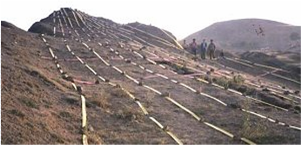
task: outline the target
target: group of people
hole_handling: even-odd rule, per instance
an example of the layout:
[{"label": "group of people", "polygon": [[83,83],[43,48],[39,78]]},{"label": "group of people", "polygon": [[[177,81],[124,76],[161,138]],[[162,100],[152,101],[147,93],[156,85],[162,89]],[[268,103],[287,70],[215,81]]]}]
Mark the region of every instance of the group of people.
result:
[{"label": "group of people", "polygon": [[196,39],[192,39],[194,40],[188,45],[186,42],[186,40],[183,41],[183,47],[184,49],[192,52],[195,56],[200,52],[201,56],[202,59],[206,59],[206,54],[208,53],[210,60],[211,60],[215,58],[215,53],[216,47],[213,41],[213,39],[211,39],[209,45],[207,45],[206,39],[203,39],[202,43],[199,46],[196,42]]}]

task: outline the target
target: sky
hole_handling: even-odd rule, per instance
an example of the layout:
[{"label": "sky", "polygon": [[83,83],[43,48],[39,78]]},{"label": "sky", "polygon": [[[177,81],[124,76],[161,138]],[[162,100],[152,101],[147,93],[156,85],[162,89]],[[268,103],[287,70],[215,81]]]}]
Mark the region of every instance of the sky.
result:
[{"label": "sky", "polygon": [[55,10],[58,10],[62,7],[69,7],[80,10],[93,16],[108,18],[118,23],[125,24],[138,21],[138,22],[159,27],[171,32],[180,40],[191,34],[207,27],[216,22],[238,19],[255,18],[273,20],[293,25],[301,26],[301,19],[300,15],[301,5],[301,0],[1,0],[0,8],[1,12],[0,15],[1,19],[10,22],[26,31],[35,22],[46,17]]}]

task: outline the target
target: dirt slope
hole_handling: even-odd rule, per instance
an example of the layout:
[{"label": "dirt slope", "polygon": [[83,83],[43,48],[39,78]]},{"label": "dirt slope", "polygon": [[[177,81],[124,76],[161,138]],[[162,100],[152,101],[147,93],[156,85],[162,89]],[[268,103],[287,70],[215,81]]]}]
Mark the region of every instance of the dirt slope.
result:
[{"label": "dirt slope", "polygon": [[[41,51],[44,47],[38,36],[24,31],[15,27],[8,27],[5,25],[1,27],[1,48],[2,46],[1,55],[2,84],[1,91],[1,115],[2,113],[1,122],[2,126],[1,131],[2,143],[73,143],[77,142],[81,139],[77,132],[79,123],[75,120],[80,119],[80,115],[76,113],[80,109],[75,105],[71,105],[69,106],[67,102],[63,100],[63,97],[72,96],[71,92],[68,92],[66,88],[58,84],[57,70],[50,69],[54,66],[48,61],[39,58]],[[67,117],[60,115],[62,113],[70,115]],[[0,23],[4,24],[7,22],[2,22]]]},{"label": "dirt slope", "polygon": [[291,71],[294,75],[296,80],[301,78],[297,75],[301,73],[300,58],[300,53],[292,52],[271,51],[267,52],[253,51],[250,52],[246,52],[241,55],[241,58],[244,59],[263,64],[265,64],[276,67]]},{"label": "dirt slope", "polygon": [[[221,62],[192,60],[190,55],[180,50],[163,38],[160,39],[138,29],[133,29],[104,18],[94,17],[80,11],[67,8],[62,8],[34,25],[26,32],[3,22],[1,40],[2,56],[1,121],[1,142],[6,144],[27,143],[46,143],[79,144],[83,143],[82,135],[86,135],[90,144],[182,144],[240,144],[253,142],[257,143],[274,144],[278,143],[297,144],[301,143],[300,132],[300,93],[293,94],[292,90],[288,90],[288,95],[281,94],[288,89],[279,88],[277,93],[273,95],[269,87],[275,87],[279,82],[272,82],[267,79],[261,79],[265,88],[259,88],[246,84],[255,78],[249,74],[241,72],[238,77],[236,72],[231,72],[228,67],[221,67]],[[86,100],[87,126],[82,127],[82,94]],[[266,69],[257,68],[249,73],[260,73]],[[76,86],[77,91],[73,88],[72,83]],[[233,66],[244,67],[235,64]]]},{"label": "dirt slope", "polygon": [[[154,35],[161,38],[166,40],[172,43],[174,43],[174,40],[178,40],[176,38],[171,32],[164,30],[163,30],[164,31],[167,33],[161,32],[163,31],[160,28],[154,27],[156,26],[147,25],[137,22],[133,23],[126,24],[129,25],[133,27],[135,27],[142,30],[146,32]],[[168,36],[169,35],[171,36]]]},{"label": "dirt slope", "polygon": [[[61,77],[54,64],[51,60],[45,58],[49,57],[49,52],[38,34],[29,33],[18,28],[14,27],[6,27],[8,23],[2,21],[1,44],[2,49],[1,54],[2,85],[1,92],[1,126],[1,141],[5,144],[35,144],[53,144],[57,143],[72,144],[81,144],[81,107],[80,98],[78,94],[72,90],[72,86]],[[88,95],[92,98],[88,100],[89,116],[89,128],[96,131],[89,134],[89,143],[138,143],[142,142],[149,143],[171,143],[171,139],[167,137],[160,137],[162,133],[159,129],[153,127],[147,119],[141,116],[141,112],[133,108],[138,108],[127,98],[122,96],[122,94],[114,94],[108,86],[101,84],[90,88],[98,91]],[[148,134],[152,134],[152,138],[148,139]],[[145,131],[141,134],[137,129]],[[59,39],[55,39],[52,41],[59,41]],[[95,79],[90,80],[95,82]]]}]

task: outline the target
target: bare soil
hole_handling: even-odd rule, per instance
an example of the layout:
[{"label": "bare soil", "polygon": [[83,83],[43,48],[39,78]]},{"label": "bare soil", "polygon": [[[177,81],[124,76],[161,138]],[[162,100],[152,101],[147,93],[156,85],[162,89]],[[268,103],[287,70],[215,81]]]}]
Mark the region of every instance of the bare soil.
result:
[{"label": "bare soil", "polygon": [[[253,97],[288,109],[288,111],[280,110],[251,100],[247,98],[196,80],[188,76],[200,73],[196,70],[207,72],[208,68],[195,66],[201,64],[214,68],[216,72],[230,69],[219,66],[224,65],[242,71],[240,72],[247,80],[249,76],[261,74],[266,70],[259,68],[253,69],[228,61],[195,61],[188,55],[186,65],[195,69],[182,69],[178,64],[184,63],[181,59],[166,55],[164,51],[171,55],[183,55],[183,51],[169,46],[153,47],[145,45],[159,40],[147,35],[135,34],[147,43],[142,45],[137,38],[123,31],[111,21],[82,14],[87,26],[78,27],[70,9],[66,9],[74,28],[63,21],[62,14],[55,12],[61,19],[66,36],[62,36],[58,18],[51,15],[40,22],[57,28],[57,36],[45,35],[46,40],[52,48],[62,69],[75,79],[92,83],[88,84],[75,83],[82,88],[87,100],[88,142],[92,144],[173,144],[177,143],[145,115],[134,101],[118,87],[114,87],[105,82],[100,81],[91,71],[77,60],[66,48],[65,44],[69,45],[73,52],[100,75],[109,80],[122,86],[134,95],[154,118],[155,118],[172,132],[185,144],[244,144],[241,140],[231,138],[209,127],[202,122],[196,120],[190,115],[163,97],[144,87],[135,83],[109,66],[105,65],[94,53],[86,48],[82,43],[86,44],[112,65],[117,67],[139,81],[163,93],[167,93],[172,98],[208,122],[217,126],[233,134],[237,137],[245,137],[256,143],[263,144],[297,144],[301,143],[300,130],[290,128],[286,125],[280,125],[242,111],[232,106],[238,106],[300,128],[300,112],[293,107],[300,105],[300,100],[295,104],[264,92],[255,89],[250,86],[246,89],[253,89]],[[15,27],[9,27],[2,25],[1,30],[1,67],[2,71],[1,94],[1,136],[2,144],[31,144],[35,143],[48,144],[82,144],[81,113],[81,105],[80,96],[74,90],[68,81],[64,80],[57,69],[45,44],[37,33],[27,32]],[[172,78],[201,92],[207,93],[228,104],[228,106],[224,106],[214,100],[192,91],[178,84],[171,82]],[[165,79],[142,69],[126,61],[113,52],[109,48],[116,50],[125,58],[157,73],[163,74],[170,79]],[[148,59],[155,56],[149,52],[154,52],[158,55],[157,62],[161,62],[167,69],[155,65],[137,55],[129,49],[136,51]],[[262,79],[262,81],[281,84],[281,80],[273,79]],[[119,33],[126,35],[134,40],[121,38]],[[94,21],[105,26],[99,27],[91,22]],[[164,58],[171,60],[167,63],[162,63]],[[210,77],[218,79],[219,78],[211,73]],[[185,73],[174,74],[179,70]],[[203,74],[196,77],[204,77],[207,75]],[[54,17],[57,23],[51,22]],[[74,30],[78,31],[78,37]]]}]

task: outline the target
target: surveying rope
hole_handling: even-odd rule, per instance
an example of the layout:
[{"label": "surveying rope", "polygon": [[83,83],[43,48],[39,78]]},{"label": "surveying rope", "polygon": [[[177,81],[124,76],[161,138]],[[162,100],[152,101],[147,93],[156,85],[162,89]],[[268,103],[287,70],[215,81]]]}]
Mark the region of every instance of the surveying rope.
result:
[{"label": "surveying rope", "polygon": [[[254,101],[260,102],[265,104],[266,105],[279,109],[284,111],[288,111],[287,109],[271,104],[260,100],[245,96],[243,94],[232,89],[230,89],[227,91],[233,92],[242,96],[252,99]],[[224,105],[225,106],[227,106],[226,103],[225,103],[218,99],[207,94],[198,92],[194,89],[193,89],[190,87],[182,83],[180,83],[180,85],[194,92],[195,93],[200,93],[200,94],[210,98]],[[167,69],[166,67],[161,64],[154,63],[154,61],[148,58],[145,60],[148,60],[152,64],[157,65],[163,68],[163,69]],[[136,51],[129,49],[131,51],[138,56],[142,58],[146,58],[146,57]],[[199,81],[204,83],[204,82],[208,84],[211,84],[208,81],[202,80],[200,78],[194,77],[193,78]],[[212,85],[216,87],[225,89],[225,88],[214,83],[212,83]],[[175,82],[178,83],[178,81],[172,80],[171,81],[175,83]],[[163,75],[159,74],[160,77],[162,77],[162,76]],[[166,79],[166,77],[163,77],[164,78]]]},{"label": "surveying rope", "polygon": [[[270,118],[260,114],[247,110],[240,108],[239,110],[262,118],[267,119],[271,122],[278,124],[294,129],[301,130],[301,128],[299,127],[294,126],[281,122],[275,122],[274,119]],[[232,89],[228,89],[228,91],[239,95],[244,96],[247,98],[273,107],[284,111],[288,111],[288,110],[278,106],[253,98],[249,96],[246,96],[242,93]],[[176,84],[178,84],[186,88],[195,93],[199,93],[201,92],[199,92],[191,87],[176,80],[170,79],[172,82]],[[159,73],[157,73],[151,70],[149,70],[151,74],[154,74],[165,79],[169,80],[169,78],[166,76]],[[207,84],[210,84],[208,81],[198,78],[193,77],[197,80]],[[225,90],[225,88],[224,87],[214,83],[211,84],[212,85],[221,89]],[[140,65],[135,65],[144,70],[148,72],[146,68]],[[209,95],[204,93],[203,94],[201,93],[203,96],[213,97]],[[114,52],[118,52],[117,51],[111,48],[110,47],[110,51]],[[227,106],[227,104],[223,102],[219,102],[225,106]],[[132,61],[130,62],[135,64],[137,64]],[[124,58],[125,61],[129,59]],[[119,53],[117,55],[121,56]],[[219,101],[221,100],[217,100],[215,101]],[[140,55],[142,56],[141,53]],[[216,98],[211,98],[214,99]],[[263,116],[265,117],[262,117]]]},{"label": "surveying rope", "polygon": [[178,44],[180,43],[176,40],[166,32],[164,31],[166,30],[160,29],[161,31],[174,41],[174,42],[178,48],[183,49],[185,49],[180,45],[182,44]]},{"label": "surveying rope", "polygon": [[63,38],[65,35],[64,30],[59,14],[58,16],[59,24]]},{"label": "surveying rope", "polygon": [[[123,71],[116,67],[112,66],[112,68],[119,72],[119,73],[124,74],[124,72]],[[132,78],[131,80],[134,81],[136,84],[141,85],[142,83],[136,80],[136,82],[135,79]],[[160,95],[162,95],[162,93],[158,91],[158,92],[154,91],[156,93]],[[143,66],[141,67],[141,66],[139,66],[140,68],[143,69]],[[193,91],[193,89],[190,89],[191,91]],[[185,86],[184,84],[183,86]],[[150,87],[148,86],[148,87]],[[162,65],[163,66],[163,65]],[[164,68],[164,67],[163,68]],[[165,67],[166,68],[166,67]],[[130,77],[130,76],[129,76]],[[187,88],[187,87],[186,87]]]},{"label": "surveying rope", "polygon": [[[264,102],[263,101],[251,98],[252,99],[256,101],[258,101],[267,105],[272,106],[279,109],[287,111],[287,109],[282,108],[268,103]],[[181,84],[183,86],[193,91],[194,92],[196,92],[196,90],[192,89],[193,88],[186,86],[188,85],[183,84],[185,85]],[[233,92],[235,93],[236,92],[237,92],[236,90],[235,92],[233,91],[235,90],[229,89],[230,92]],[[216,85],[218,84],[213,84],[214,86],[221,87],[221,86]],[[144,56],[140,55],[139,56],[143,58],[143,57]],[[140,53],[135,52],[134,53],[138,54]],[[248,95],[247,98],[250,98]],[[139,66],[140,68],[142,67],[140,66]],[[163,76],[161,75],[160,75],[161,77]],[[243,96],[241,93],[240,94]],[[165,68],[164,66],[163,68]],[[173,82],[175,82],[174,80]],[[162,65],[161,66],[162,68]]]},{"label": "surveying rope", "polygon": [[[296,126],[289,125],[285,123],[277,121],[275,121],[272,119],[268,117],[261,117],[265,115],[263,115],[250,111],[244,109],[240,109],[241,111],[257,116],[257,117],[266,118],[271,122],[278,124],[294,129],[301,130],[300,127],[296,127]],[[281,110],[288,111],[288,110],[271,104],[264,102],[260,100],[255,99],[248,96],[245,96],[246,97],[253,100],[260,102],[273,107],[277,108]],[[187,88],[193,92],[196,92],[196,90],[184,84],[182,84],[175,80],[170,80],[173,82],[177,84],[179,84]],[[228,89],[228,91],[244,96],[242,93],[236,91],[232,89]],[[225,88],[214,83],[211,85],[218,87],[222,89],[226,89]],[[169,78],[161,74],[156,74],[159,76],[165,79],[167,79]],[[209,84],[210,83],[205,80],[198,79],[198,80]],[[139,65],[140,68],[144,70],[148,70],[144,67]],[[114,49],[110,48],[110,51],[114,51]],[[142,56],[141,54],[138,56]],[[154,73],[153,71],[150,73]],[[126,58],[125,60],[127,60]],[[131,63],[133,63],[132,61]],[[205,93],[204,95],[206,95]]]},{"label": "surveying rope", "polygon": [[[248,67],[253,68],[253,66],[256,66],[270,69],[282,71],[286,72],[288,71],[285,71],[282,69],[277,68],[269,66],[267,66],[265,65],[252,62],[251,64],[247,63],[243,61],[240,61],[242,60],[237,58],[233,59],[228,57],[224,57],[227,59],[225,60],[228,60],[244,65]],[[301,85],[301,82],[294,80],[290,78],[279,75],[272,72],[266,71],[265,70],[265,74],[274,76],[288,81],[295,83],[299,85]]]},{"label": "surveying rope", "polygon": [[[86,110],[86,106],[85,99],[86,101],[84,94],[82,94],[82,92],[77,89],[78,87],[72,81],[71,84],[75,90],[76,91],[78,92],[81,98],[82,112],[82,130],[83,134],[82,137],[83,145],[88,145],[88,141],[86,133],[87,133],[87,119]],[[55,64],[60,73],[63,78],[69,78],[69,77],[66,72],[63,71],[59,63],[58,62],[57,57],[54,53],[50,45],[49,45],[44,37],[44,34],[41,34],[41,38],[47,47],[51,56],[52,57]]]},{"label": "surveying rope", "polygon": [[[108,79],[107,79],[102,76],[101,76],[95,71],[79,57],[75,55],[75,53],[71,50],[70,46],[66,44],[66,47],[69,52],[75,57],[77,58],[80,63],[84,65],[96,76],[102,81],[107,83],[112,86],[119,86],[128,96],[134,100],[141,109],[145,116],[147,117],[163,130],[165,132],[173,139],[179,144],[181,145],[183,144],[172,132],[163,129],[167,127],[165,127],[158,121],[153,117],[150,116],[148,112],[138,99],[132,94],[120,85],[116,83],[112,82]],[[116,68],[118,69],[119,68],[115,67]]]},{"label": "surveying rope", "polygon": [[[165,45],[172,47],[174,47],[174,44],[170,43],[170,42],[156,36],[152,34],[146,32],[137,28],[127,25],[124,26],[127,27],[133,30],[136,30],[141,33],[146,34],[160,41],[156,41],[159,42]],[[133,37],[134,37],[138,40],[144,44],[149,46],[156,47],[155,45],[149,43],[133,34],[136,34],[133,32],[129,35]],[[112,33],[111,33],[114,38],[118,38],[117,36]],[[125,33],[129,34],[130,33],[126,32],[123,31],[123,33]],[[121,31],[117,29],[115,30],[120,32],[121,32]],[[96,24],[98,23],[94,21],[95,25]],[[125,30],[126,29],[122,29],[120,30]],[[175,41],[174,38],[173,41]],[[107,26],[106,28],[108,28]]]},{"label": "surveying rope", "polygon": [[[71,50],[70,46],[66,44],[66,47],[69,52],[81,63],[86,67],[96,76],[101,80],[104,82],[105,82],[112,86],[117,86],[121,88],[126,94],[136,102],[141,109],[142,111],[145,115],[147,117],[157,125],[173,139],[179,144],[181,145],[183,144],[180,139],[179,139],[171,132],[165,129],[167,127],[165,127],[158,121],[153,117],[151,117],[145,108],[140,102],[137,98],[136,98],[128,91],[120,85],[113,83],[101,76],[95,71],[79,57],[75,55],[75,53]],[[86,47],[89,48],[85,43],[81,43]],[[66,40],[65,41],[66,43]]]},{"label": "surveying rope", "polygon": [[[68,20],[70,27],[73,28],[73,25],[70,18],[68,14],[64,8],[60,9],[63,11]],[[61,14],[62,14],[62,13],[61,12]]]},{"label": "surveying rope", "polygon": [[[132,80],[136,83],[138,84],[136,85],[142,85],[140,82],[126,74],[118,68],[115,66],[109,65],[105,63],[106,65],[110,66],[120,73],[125,75],[127,77]],[[160,95],[162,95],[162,93],[146,85],[144,85],[142,86],[151,90]],[[82,44],[91,51],[94,51],[95,54],[96,52],[92,49],[83,43]],[[170,132],[167,132],[168,134],[174,138],[174,134],[173,136]],[[161,125],[157,123],[156,123],[158,126],[162,128],[162,125]],[[68,48],[67,46],[69,52],[70,50],[71,52],[70,47]],[[104,62],[105,62],[104,59],[100,59]],[[93,72],[95,71],[89,70]],[[100,57],[99,55],[96,56]],[[81,61],[80,61],[81,63],[83,62]],[[156,122],[155,120],[154,122]]]},{"label": "surveying rope", "polygon": [[[131,80],[139,86],[142,86],[148,89],[161,96],[164,95],[164,94],[157,90],[151,87],[144,84],[143,85],[141,81],[140,83],[137,79],[135,79],[127,74],[123,71],[115,66],[109,65],[107,66],[109,66],[116,70],[117,71],[122,75],[126,77]],[[211,123],[211,127],[210,124],[209,126],[212,128],[218,131],[223,133],[224,132],[228,132],[218,127],[215,127],[217,126],[212,127],[213,126]],[[243,138],[245,139],[240,138],[240,140],[247,143],[254,144],[252,141],[248,141],[250,140]],[[88,47],[90,51],[94,51],[94,53],[96,53],[92,48]],[[168,98],[164,98],[167,99],[169,101],[170,101],[172,100]],[[208,126],[208,124],[209,123],[204,123],[204,124]],[[101,59],[102,62],[105,59]],[[86,45],[82,45],[86,47]],[[184,110],[186,113],[187,111],[186,109],[186,111]],[[234,136],[233,134],[233,136],[232,139]],[[183,109],[182,107],[181,109]],[[159,124],[158,126],[160,126]]]},{"label": "surveying rope", "polygon": [[64,13],[60,10],[61,15],[65,23],[66,28],[68,25],[66,18],[63,14]]},{"label": "surveying rope", "polygon": [[289,71],[279,68],[271,66],[266,65],[253,62],[250,61],[245,59],[233,58],[239,61],[244,61],[242,62],[248,63],[255,66],[262,67],[264,68],[277,70],[285,72],[289,72]]},{"label": "surveying rope", "polygon": [[[171,54],[164,52],[165,50],[161,48],[157,47],[158,48],[160,49],[162,53],[164,53],[168,56],[173,56]],[[181,59],[186,62],[187,62],[187,60],[183,58],[182,58],[179,56],[177,55],[179,54],[175,54],[173,55],[177,56],[178,59]],[[197,64],[193,62],[194,64],[201,68],[205,66],[201,64]],[[288,95],[291,96],[296,97],[296,96],[291,94],[293,94],[293,91],[289,89],[290,94]],[[225,74],[219,74],[224,76],[227,77],[229,77],[224,75]],[[150,53],[148,51],[142,50],[144,51]],[[213,72],[216,73],[218,72]],[[273,86],[268,86],[271,87]],[[170,53],[172,53],[171,51]],[[230,69],[229,67],[228,69]],[[285,89],[284,91],[286,91]]]},{"label": "surveying rope", "polygon": [[[82,93],[80,89],[79,91],[78,88],[72,81],[71,84],[75,90],[76,91],[78,92],[81,97],[82,111],[82,139],[83,145],[88,145],[88,138],[86,132],[87,134],[87,121],[86,104],[85,97]],[[63,71],[62,71],[60,66],[59,66],[57,58],[54,54],[52,49],[46,41],[46,39],[42,37],[43,41],[45,42],[46,46],[49,46],[49,50],[51,54],[51,55],[54,59],[57,64],[56,64],[58,68],[62,75],[63,73]],[[63,27],[59,17],[59,14],[58,17],[60,24],[62,31],[63,29]],[[68,78],[68,76],[66,73],[65,76],[62,77]],[[54,27],[54,35],[55,33],[55,25]],[[66,22],[66,26],[68,26],[67,24]],[[63,17],[62,13],[61,14]],[[64,32],[63,35],[64,37]],[[54,36],[55,38],[55,35]]]},{"label": "surveying rope", "polygon": [[[157,90],[149,86],[143,84],[137,80],[130,76],[126,74],[125,73],[125,72],[118,68],[113,66],[110,66],[114,69],[115,67],[115,70],[122,74],[126,77],[134,82],[139,86],[141,86],[141,85],[146,88],[161,96],[164,95],[164,94]],[[211,124],[211,127],[208,122],[204,122],[204,124],[218,131],[223,133],[225,132],[229,133],[228,132],[218,127]],[[200,121],[199,117],[191,111],[186,108],[185,110],[181,104],[182,107],[177,106],[182,109],[186,112],[187,112],[195,118],[197,118],[198,121]],[[253,142],[247,139],[240,139],[240,140],[245,142],[247,143],[254,144]],[[171,102],[175,104],[175,103],[176,101],[170,98],[170,97],[166,97],[164,98]],[[233,135],[234,136],[230,138],[232,138],[235,136]],[[178,103],[176,103],[176,104],[180,104]],[[212,127],[213,126],[215,127]]]},{"label": "surveying rope", "polygon": [[125,27],[131,29],[131,30],[135,30],[143,34],[145,34],[149,36],[158,40],[160,40],[156,42],[160,42],[160,43],[171,47],[175,47],[173,46],[175,45],[166,40],[154,35],[150,33],[148,33],[136,27],[133,27],[129,25],[124,25]]},{"label": "surveying rope", "polygon": [[[301,98],[301,97],[299,97],[295,95],[293,95],[292,90],[288,90],[289,92],[289,94],[287,95],[297,98],[295,97]],[[224,74],[220,73],[219,73],[215,71],[215,72],[212,73],[216,73],[216,74],[224,76],[228,78],[228,76]],[[278,96],[284,93],[282,92],[283,93],[276,92],[274,92],[278,94]],[[203,68],[201,67],[205,67],[199,64],[197,64],[197,66]],[[166,53],[166,55],[171,56],[170,54]],[[191,69],[196,70],[194,68],[188,67]],[[146,51],[144,52],[150,53],[152,52]],[[179,56],[177,58],[181,59]],[[272,91],[273,91],[273,89],[269,89]],[[272,87],[270,84],[269,87]],[[183,59],[183,61],[187,61],[185,60]],[[286,92],[286,91],[287,90],[283,91]],[[144,51],[143,49],[142,51]]]}]

